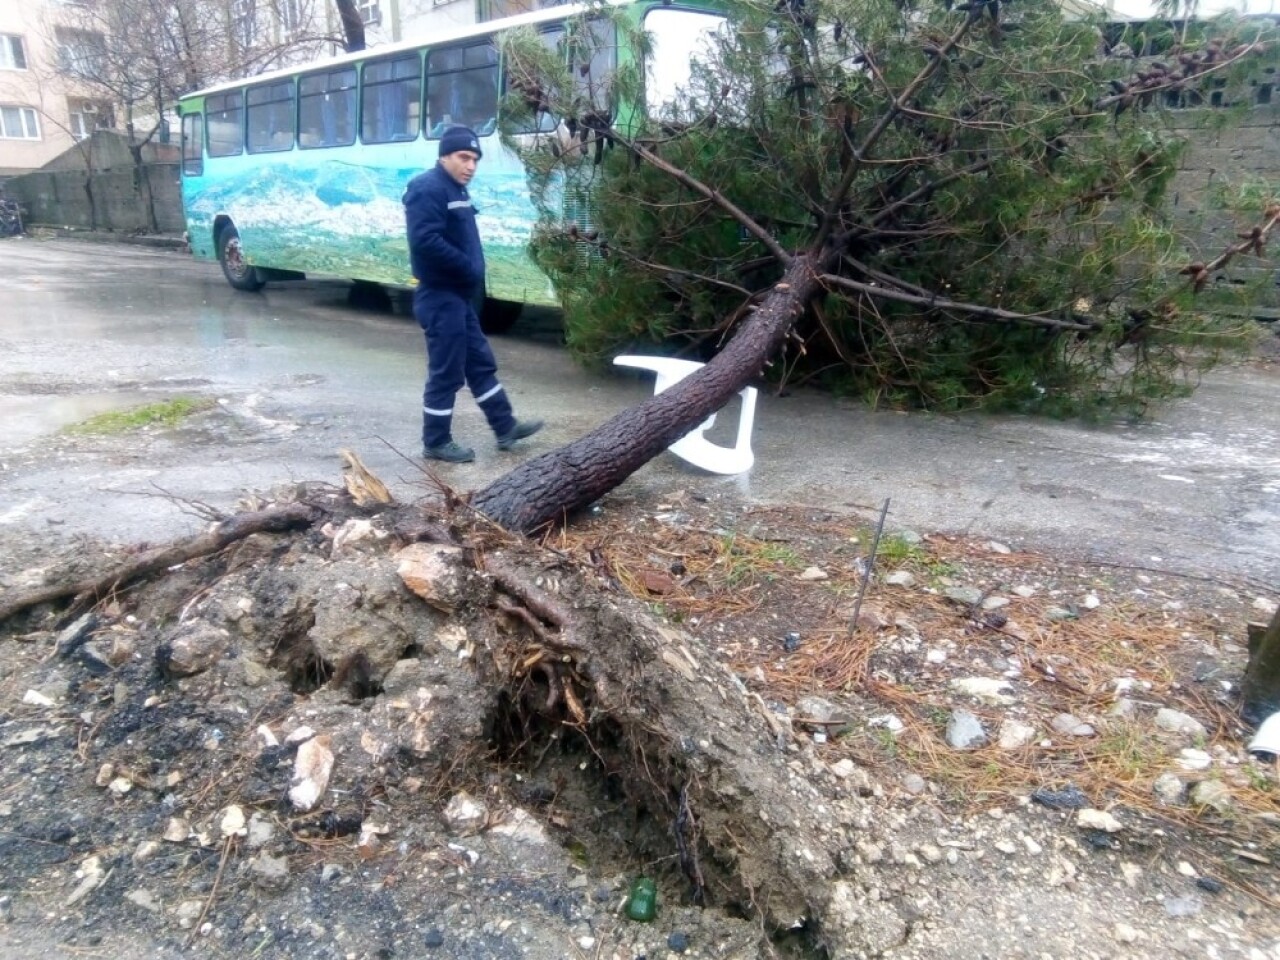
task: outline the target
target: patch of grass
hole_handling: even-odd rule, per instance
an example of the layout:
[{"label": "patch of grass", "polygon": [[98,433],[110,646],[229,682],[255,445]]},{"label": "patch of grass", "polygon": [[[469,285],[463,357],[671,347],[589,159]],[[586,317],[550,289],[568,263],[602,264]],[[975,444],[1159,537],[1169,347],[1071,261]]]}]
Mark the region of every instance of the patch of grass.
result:
[{"label": "patch of grass", "polygon": [[209,408],[213,404],[210,400],[188,397],[178,397],[123,411],[114,411],[94,416],[66,428],[64,432],[80,435],[111,435],[124,433],[148,427],[172,428],[188,417]]},{"label": "patch of grass", "polygon": [[1097,772],[1106,779],[1128,784],[1148,779],[1161,769],[1166,760],[1167,751],[1160,742],[1135,725],[1122,723],[1107,731],[1098,739],[1093,759]]},{"label": "patch of grass", "polygon": [[[935,555],[928,547],[895,534],[888,534],[881,537],[876,554],[876,566],[884,570],[890,570],[902,567],[914,567],[935,577],[950,576],[955,570],[955,566]],[[865,542],[870,543],[873,535],[869,530],[865,534]]]},{"label": "patch of grass", "polygon": [[722,564],[726,571],[728,586],[735,587],[754,581],[759,576],[769,579],[771,573],[802,569],[805,563],[795,550],[785,545],[757,540],[733,532],[722,537],[717,547],[718,563]]},{"label": "patch of grass", "polygon": [[921,545],[896,534],[887,534],[882,537],[877,548],[877,563],[896,566],[909,563],[922,564],[929,559],[928,553]]}]

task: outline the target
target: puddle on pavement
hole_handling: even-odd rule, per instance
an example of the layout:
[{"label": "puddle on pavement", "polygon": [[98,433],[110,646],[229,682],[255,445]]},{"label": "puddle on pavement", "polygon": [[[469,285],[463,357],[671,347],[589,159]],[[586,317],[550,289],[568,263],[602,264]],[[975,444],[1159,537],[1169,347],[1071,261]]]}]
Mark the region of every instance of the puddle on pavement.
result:
[{"label": "puddle on pavement", "polygon": [[52,433],[100,414],[140,407],[165,398],[161,395],[137,392],[106,392],[61,396],[0,396],[0,449],[13,447]]}]

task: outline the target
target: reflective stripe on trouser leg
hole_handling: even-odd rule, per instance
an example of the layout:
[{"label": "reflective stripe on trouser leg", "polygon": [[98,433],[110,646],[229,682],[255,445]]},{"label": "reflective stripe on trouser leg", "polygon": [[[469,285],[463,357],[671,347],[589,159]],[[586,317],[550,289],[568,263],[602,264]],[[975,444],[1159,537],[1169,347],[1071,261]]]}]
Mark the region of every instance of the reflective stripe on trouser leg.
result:
[{"label": "reflective stripe on trouser leg", "polygon": [[494,434],[499,437],[509,434],[513,429],[516,422],[508,396],[496,376],[497,364],[491,348],[480,327],[478,316],[468,307],[467,331],[466,382]]},{"label": "reflective stripe on trouser leg", "polygon": [[415,311],[426,337],[428,373],[423,396],[423,447],[438,447],[451,441],[451,423],[456,393],[465,381],[468,343],[466,319],[467,308],[459,297],[448,295],[429,295],[415,302]]}]

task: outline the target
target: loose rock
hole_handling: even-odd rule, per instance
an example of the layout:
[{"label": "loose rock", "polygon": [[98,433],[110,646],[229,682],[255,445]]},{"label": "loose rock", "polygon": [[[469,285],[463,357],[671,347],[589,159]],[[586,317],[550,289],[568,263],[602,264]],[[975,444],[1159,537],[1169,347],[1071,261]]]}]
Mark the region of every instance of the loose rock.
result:
[{"label": "loose rock", "polygon": [[335,759],[330,748],[331,738],[326,735],[313,738],[300,745],[295,761],[293,783],[289,791],[289,798],[294,807],[301,811],[311,810],[327,790]]},{"label": "loose rock", "polygon": [[1155,725],[1159,728],[1168,732],[1185,735],[1195,738],[1207,738],[1207,730],[1201,722],[1188,714],[1168,708],[1160,708],[1157,712],[1155,718]]},{"label": "loose rock", "polygon": [[986,734],[978,717],[969,711],[958,709],[952,712],[946,731],[946,738],[948,745],[955,749],[962,750],[976,749],[987,742]]}]

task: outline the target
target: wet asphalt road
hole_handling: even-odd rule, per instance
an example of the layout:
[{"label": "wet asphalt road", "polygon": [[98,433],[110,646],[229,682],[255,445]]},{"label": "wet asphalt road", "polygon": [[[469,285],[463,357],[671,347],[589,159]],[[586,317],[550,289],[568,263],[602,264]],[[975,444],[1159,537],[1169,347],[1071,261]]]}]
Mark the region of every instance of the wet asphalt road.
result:
[{"label": "wet asphalt road", "polygon": [[[225,285],[217,266],[169,251],[74,241],[0,240],[0,532],[62,538],[83,532],[129,541],[190,533],[197,521],[155,494],[160,490],[226,508],[247,492],[303,480],[341,481],[337,449],[350,447],[404,499],[427,493],[423,476],[399,454],[417,454],[423,354],[421,333],[411,318],[347,304],[347,285],[330,280],[274,285],[258,295],[238,293]],[[760,396],[754,434],[755,468],[739,477],[711,477],[666,454],[640,471],[624,489],[737,495],[761,502],[796,502],[869,514],[891,496],[890,528],[966,532],[1062,553],[1185,571],[1206,570],[1280,583],[1280,368],[1235,367],[1211,374],[1193,397],[1160,410],[1144,424],[1091,427],[1016,417],[948,416],[875,412],[821,395]],[[651,392],[644,374],[582,372],[553,342],[516,335],[493,339],[504,381],[520,415],[545,417],[550,425],[527,448],[539,452],[572,439]],[[211,427],[168,434],[67,441],[58,431],[95,413],[135,406],[179,395],[211,397],[224,413]],[[466,392],[460,395],[454,435],[478,448],[476,464],[441,468],[442,476],[459,489],[475,488],[509,468],[522,454],[497,452]],[[716,429],[732,430],[732,407]]]}]

